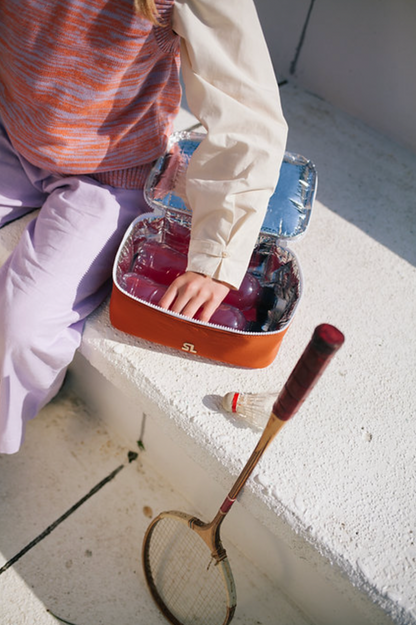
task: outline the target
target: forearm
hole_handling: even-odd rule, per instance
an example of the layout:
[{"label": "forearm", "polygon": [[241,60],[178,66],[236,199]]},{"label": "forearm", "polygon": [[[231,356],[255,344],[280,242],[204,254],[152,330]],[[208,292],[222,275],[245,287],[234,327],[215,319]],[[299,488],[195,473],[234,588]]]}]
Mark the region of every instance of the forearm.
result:
[{"label": "forearm", "polygon": [[186,194],[193,212],[192,231],[187,270],[200,272],[238,288],[244,275],[264,217],[269,199],[276,186],[286,143],[287,126],[282,113],[277,83],[262,32],[252,0],[177,0],[175,4],[173,28],[182,38],[181,54],[183,75],[188,103],[192,112],[206,128],[207,135],[191,159],[187,173]]}]

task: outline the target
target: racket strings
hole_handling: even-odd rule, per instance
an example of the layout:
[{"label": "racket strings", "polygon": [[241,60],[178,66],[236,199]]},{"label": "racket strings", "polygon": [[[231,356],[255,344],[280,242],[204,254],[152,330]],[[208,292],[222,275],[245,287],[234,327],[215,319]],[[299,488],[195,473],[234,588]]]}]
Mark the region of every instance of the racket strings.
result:
[{"label": "racket strings", "polygon": [[177,620],[183,625],[220,625],[227,622],[229,599],[226,583],[221,565],[215,566],[209,549],[202,539],[181,520],[173,517],[164,517],[159,520],[150,534],[146,547],[145,568],[148,579],[156,590],[160,600]]}]

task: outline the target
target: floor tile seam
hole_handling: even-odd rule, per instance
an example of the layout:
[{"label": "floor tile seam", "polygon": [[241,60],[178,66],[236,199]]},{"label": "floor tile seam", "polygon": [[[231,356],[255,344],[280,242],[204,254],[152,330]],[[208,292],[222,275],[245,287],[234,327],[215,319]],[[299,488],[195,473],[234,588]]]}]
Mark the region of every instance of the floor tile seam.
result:
[{"label": "floor tile seam", "polygon": [[48,536],[53,531],[67,519],[86,502],[103,488],[107,484],[113,480],[120,472],[124,468],[138,457],[137,452],[128,452],[128,462],[120,465],[93,487],[87,494],[82,497],[44,530],[39,534],[16,554],[5,563],[0,569],[0,575],[4,573],[32,549]]}]

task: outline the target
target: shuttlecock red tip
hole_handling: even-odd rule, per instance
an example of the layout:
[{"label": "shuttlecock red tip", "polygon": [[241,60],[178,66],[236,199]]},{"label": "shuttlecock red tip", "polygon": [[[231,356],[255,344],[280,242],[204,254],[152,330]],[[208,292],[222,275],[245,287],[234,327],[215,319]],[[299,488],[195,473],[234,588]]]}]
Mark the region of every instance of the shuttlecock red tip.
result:
[{"label": "shuttlecock red tip", "polygon": [[223,397],[222,404],[223,408],[228,412],[235,413],[237,412],[237,404],[240,393],[234,392],[229,392]]}]

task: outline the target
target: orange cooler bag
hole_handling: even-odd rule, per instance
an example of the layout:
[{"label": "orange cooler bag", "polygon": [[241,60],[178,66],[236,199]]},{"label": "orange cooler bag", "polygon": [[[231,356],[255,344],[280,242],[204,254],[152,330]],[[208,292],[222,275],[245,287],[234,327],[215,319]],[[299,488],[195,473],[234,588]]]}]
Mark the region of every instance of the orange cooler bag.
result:
[{"label": "orange cooler bag", "polygon": [[110,300],[110,320],[114,327],[127,333],[147,340],[180,350],[185,354],[194,354],[229,364],[252,368],[267,367],[276,356],[283,338],[292,320],[302,293],[302,277],[299,263],[295,255],[287,246],[287,241],[302,236],[308,226],[316,190],[317,179],[315,167],[310,161],[299,155],[286,152],[281,168],[279,182],[272,197],[242,286],[239,291],[231,291],[208,324],[161,308],[156,304],[169,283],[186,268],[186,256],[191,224],[191,213],[183,198],[184,182],[187,165],[192,154],[203,138],[203,134],[192,132],[181,132],[173,134],[167,153],[157,161],[150,174],[145,187],[145,198],[153,212],[140,215],[130,226],[118,250],[113,269],[113,288]]}]

